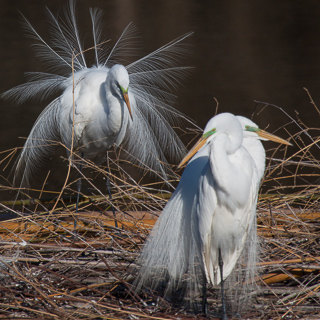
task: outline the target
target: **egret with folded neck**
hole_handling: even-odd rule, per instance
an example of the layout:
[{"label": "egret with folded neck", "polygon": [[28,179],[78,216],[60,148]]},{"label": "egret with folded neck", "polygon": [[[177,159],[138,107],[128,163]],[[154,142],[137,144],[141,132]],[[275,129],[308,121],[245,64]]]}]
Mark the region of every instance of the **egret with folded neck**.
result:
[{"label": "egret with folded neck", "polygon": [[[125,66],[121,64],[122,58],[132,54],[135,45],[136,31],[132,24],[128,25],[112,47],[106,38],[102,38],[102,12],[97,9],[90,9],[90,16],[92,23],[94,56],[95,60],[92,67],[88,67],[85,57],[86,52],[83,48],[76,17],[75,1],[70,0],[64,14],[56,18],[51,11],[47,9],[52,36],[51,41],[46,42],[26,18],[25,24],[35,44],[38,58],[46,63],[51,73],[38,72],[28,73],[28,82],[17,86],[2,94],[2,98],[10,99],[14,102],[21,103],[31,99],[42,100],[54,95],[54,97],[35,122],[15,165],[14,185],[29,188],[32,177],[48,158],[52,156],[56,145],[64,145],[69,157],[72,149],[73,159],[89,159],[98,165],[106,159],[108,150],[113,146],[121,146],[129,161],[167,181],[169,175],[174,174],[168,163],[179,162],[185,154],[185,147],[172,127],[184,121],[192,122],[172,107],[175,97],[171,92],[191,68],[180,65],[179,61],[187,53],[187,47],[184,41],[191,33],[185,34],[151,53]],[[83,160],[78,167],[82,168]]]},{"label": "egret with folded neck", "polygon": [[[222,113],[212,118],[207,124],[200,139],[181,162],[180,167],[189,162],[183,173],[178,186],[161,214],[142,252],[140,259],[141,268],[135,283],[137,290],[147,287],[154,289],[165,287],[165,293],[177,296],[176,289],[185,288],[188,303],[195,305],[198,297],[202,295],[201,309],[203,313],[207,313],[207,303],[206,294],[207,283],[214,285],[221,284],[222,300],[222,318],[227,319],[227,312],[224,297],[224,281],[233,270],[244,248],[248,235],[253,239],[255,232],[256,207],[259,187],[265,168],[265,152],[260,140],[271,140],[282,144],[291,145],[287,141],[276,136],[259,129],[257,125],[248,119],[227,113]],[[249,250],[255,251],[254,242]]]}]

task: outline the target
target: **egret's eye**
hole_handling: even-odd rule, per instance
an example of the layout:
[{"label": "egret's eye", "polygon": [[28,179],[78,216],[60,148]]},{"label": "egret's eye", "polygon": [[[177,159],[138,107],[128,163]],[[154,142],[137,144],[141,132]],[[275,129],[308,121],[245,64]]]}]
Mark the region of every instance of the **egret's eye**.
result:
[{"label": "egret's eye", "polygon": [[257,132],[261,130],[257,127],[253,127],[248,125],[245,126],[245,131],[253,132]]},{"label": "egret's eye", "polygon": [[129,88],[125,89],[119,84],[119,86],[120,90],[124,93],[128,93],[128,89]]},{"label": "egret's eye", "polygon": [[212,129],[207,132],[203,134],[202,138],[206,139],[207,138],[216,132],[216,128],[214,128]]}]

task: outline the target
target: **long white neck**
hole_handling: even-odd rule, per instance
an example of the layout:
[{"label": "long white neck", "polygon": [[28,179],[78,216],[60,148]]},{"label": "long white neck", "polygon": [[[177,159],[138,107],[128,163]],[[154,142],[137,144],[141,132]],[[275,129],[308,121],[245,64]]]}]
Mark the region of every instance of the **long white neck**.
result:
[{"label": "long white neck", "polygon": [[256,166],[258,174],[259,179],[259,183],[260,182],[264,175],[265,170],[265,166],[266,156],[265,150],[260,140],[253,138],[244,138],[242,144],[244,148],[248,151],[252,158]]},{"label": "long white neck", "polygon": [[250,183],[254,164],[253,161],[246,150],[242,146],[242,129],[240,124],[235,123],[229,127],[228,133],[221,133],[210,142],[210,165],[212,172],[214,182],[216,185],[216,191],[219,203],[229,208],[229,210],[233,211],[246,204],[249,196],[251,185]]},{"label": "long white neck", "polygon": [[234,168],[234,164],[231,160],[231,156],[236,153],[241,146],[241,139],[237,138],[233,140],[233,136],[229,136],[223,133],[213,139],[210,143],[210,162],[212,171],[215,178],[219,184],[223,185],[227,182],[232,181],[231,176],[229,180],[225,181],[227,176],[231,175],[236,174]]},{"label": "long white neck", "polygon": [[109,71],[103,90],[102,94],[104,94],[107,102],[105,110],[107,114],[107,124],[110,129],[110,134],[114,135],[118,134],[120,130],[123,126],[123,118],[125,103],[123,99],[119,93],[113,74]]}]

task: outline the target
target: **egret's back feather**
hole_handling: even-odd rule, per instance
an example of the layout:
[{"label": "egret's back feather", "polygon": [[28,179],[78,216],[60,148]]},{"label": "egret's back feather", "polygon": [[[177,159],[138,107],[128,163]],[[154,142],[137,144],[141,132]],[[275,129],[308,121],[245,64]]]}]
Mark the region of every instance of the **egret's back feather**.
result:
[{"label": "egret's back feather", "polygon": [[[2,95],[3,98],[10,99],[19,104],[31,99],[39,101],[50,98],[57,93],[61,95],[46,107],[33,127],[25,146],[17,161],[17,173],[15,177],[15,182],[19,182],[19,175],[23,177],[23,185],[27,186],[31,176],[35,169],[41,164],[41,160],[51,155],[53,149],[51,143],[62,143],[69,149],[71,145],[71,132],[72,122],[69,116],[67,121],[63,110],[66,106],[65,92],[72,90],[72,59],[74,63],[76,114],[85,119],[85,116],[80,114],[84,108],[80,106],[80,99],[83,91],[76,92],[93,72],[104,73],[107,80],[111,68],[123,57],[132,55],[134,51],[133,46],[137,37],[135,28],[131,23],[127,26],[112,48],[102,33],[102,12],[98,9],[90,9],[90,15],[92,22],[93,43],[95,54],[95,66],[88,69],[84,49],[76,19],[75,2],[71,0],[62,18],[56,18],[48,8],[47,11],[52,38],[49,42],[45,41],[25,17],[25,23],[28,33],[34,40],[34,47],[37,57],[45,63],[51,73],[35,72],[29,73],[27,82],[9,90]],[[142,167],[150,169],[163,178],[167,180],[167,173],[174,174],[169,167],[168,162],[180,160],[186,152],[183,144],[171,126],[180,125],[182,121],[193,122],[170,105],[176,100],[172,92],[185,76],[190,69],[180,65],[180,60],[188,51],[184,40],[192,34],[189,33],[174,40],[142,58],[126,66],[130,81],[129,88],[129,96],[133,117],[133,122],[129,118],[127,110],[122,110],[121,127],[115,138],[105,137],[109,142],[103,143],[107,149],[111,144],[121,145],[127,152],[128,159]],[[86,120],[88,124],[97,121],[97,126],[104,126],[100,116],[92,114],[91,118]],[[101,116],[104,111],[108,115],[110,110],[103,98],[99,110]],[[102,148],[97,148],[97,155],[92,157],[93,160],[105,158],[106,149],[102,154]],[[75,137],[75,148],[82,148],[81,144],[77,146],[77,139],[81,142],[81,137]],[[72,110],[72,97],[67,101],[67,107]],[[98,85],[94,90],[100,90],[104,85],[102,80]],[[41,147],[50,143],[50,147]],[[90,157],[84,153],[84,157]]]},{"label": "egret's back feather", "polygon": [[[227,278],[234,269],[241,255],[245,258],[240,261],[247,264],[246,270],[242,273],[243,266],[234,272],[236,278],[241,282],[245,280],[248,285],[241,285],[245,289],[235,297],[238,303],[232,307],[238,311],[239,303],[243,302],[241,293],[247,293],[256,269],[256,207],[259,184],[262,178],[265,161],[265,152],[257,136],[246,136],[244,132],[246,122],[240,124],[236,117],[229,114],[222,115],[210,121],[206,128],[216,130],[214,144],[209,142],[200,149],[189,162],[183,173],[179,183],[156,223],[142,251],[139,261],[141,266],[135,284],[136,291],[147,287],[158,290],[164,288],[164,295],[173,295],[169,298],[177,298],[177,290],[184,293],[185,303],[193,305],[198,312],[200,305],[196,303],[202,295],[205,280],[215,286],[221,282],[219,263],[219,249],[221,250],[223,265],[223,278]],[[253,145],[262,155],[255,160],[251,157]],[[228,149],[231,140],[234,146]]]}]

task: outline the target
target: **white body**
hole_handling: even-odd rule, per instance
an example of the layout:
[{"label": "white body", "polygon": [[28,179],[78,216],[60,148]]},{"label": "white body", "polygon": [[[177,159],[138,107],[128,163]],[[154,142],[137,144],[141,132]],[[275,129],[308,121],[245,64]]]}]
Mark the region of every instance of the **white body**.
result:
[{"label": "white body", "polygon": [[[26,19],[26,24],[36,44],[37,56],[47,64],[52,73],[37,72],[28,74],[29,81],[5,92],[1,97],[10,98],[19,104],[29,99],[41,100],[53,94],[59,95],[41,113],[34,125],[16,163],[14,185],[26,186],[30,185],[30,178],[52,153],[57,145],[64,145],[69,156],[71,146],[79,155],[98,163],[103,161],[109,148],[113,145],[121,145],[129,161],[152,172],[163,179],[167,179],[167,174],[174,174],[167,162],[179,161],[185,153],[185,147],[171,126],[186,118],[170,105],[175,98],[169,89],[175,87],[189,68],[180,66],[176,63],[184,55],[185,51],[182,41],[191,34],[186,34],[140,59],[124,67],[118,61],[132,53],[131,37],[135,37],[133,25],[129,25],[123,32],[113,47],[101,37],[102,31],[102,13],[96,9],[90,9],[92,25],[95,60],[94,66],[89,68],[85,59],[85,51],[82,47],[75,15],[75,1],[70,0],[64,15],[65,21],[58,19],[48,10],[49,21],[52,34],[51,44],[46,42],[42,38]],[[72,128],[74,122],[74,133],[72,142]],[[128,104],[131,104],[131,118]],[[72,65],[74,69],[74,80],[73,82]]]},{"label": "white body", "polygon": [[226,150],[226,147],[230,142],[238,133],[242,129],[239,124],[238,128],[235,126],[229,129],[228,133],[223,133],[209,141],[209,160],[201,174],[200,178],[197,198],[196,211],[200,241],[200,249],[202,253],[205,270],[208,281],[215,285],[220,283],[219,256],[219,249],[220,247],[223,263],[223,275],[225,279],[232,271],[243,249],[247,235],[253,221],[256,209],[256,205],[259,185],[258,173],[254,161],[246,149],[242,146],[242,140],[239,135],[239,144]]},{"label": "white body", "polygon": [[[218,259],[218,248],[222,254],[224,279],[228,276],[234,267],[243,249],[248,233],[251,239],[255,239],[255,219],[256,207],[259,185],[264,173],[265,163],[265,152],[257,134],[244,131],[245,125],[256,125],[248,119],[227,114],[213,118],[214,124],[208,123],[207,127],[214,126],[221,128],[204,147],[198,151],[188,164],[183,173],[180,182],[159,218],[143,250],[140,260],[142,266],[136,283],[137,287],[148,286],[156,287],[161,280],[169,278],[167,290],[174,290],[177,284],[187,277],[189,294],[194,296],[194,290],[199,290],[198,282],[202,280],[197,265],[201,265],[208,281],[215,285],[221,281]],[[249,250],[256,250],[254,242]]]},{"label": "white body", "polygon": [[131,120],[126,106],[124,100],[112,92],[110,85],[110,69],[104,67],[99,68],[82,70],[75,73],[75,83],[77,83],[74,93],[75,105],[75,112],[73,116],[73,109],[72,84],[67,88],[60,97],[60,134],[62,142],[70,149],[71,145],[71,131],[74,118],[74,148],[80,150],[83,154],[84,158],[88,158],[98,163],[105,159],[107,150],[113,145],[119,145],[122,141],[125,135]]}]

